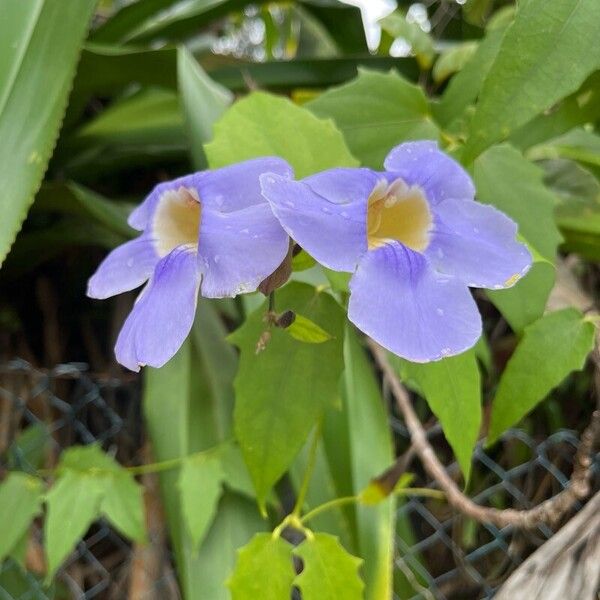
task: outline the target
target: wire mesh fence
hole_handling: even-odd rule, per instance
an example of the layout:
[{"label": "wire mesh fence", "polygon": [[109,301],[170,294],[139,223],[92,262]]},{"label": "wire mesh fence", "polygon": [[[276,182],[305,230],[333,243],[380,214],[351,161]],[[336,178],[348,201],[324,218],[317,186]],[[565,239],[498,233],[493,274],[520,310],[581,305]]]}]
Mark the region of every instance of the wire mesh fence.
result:
[{"label": "wire mesh fence", "polygon": [[[72,445],[97,442],[125,466],[142,463],[144,443],[140,378],[135,375],[95,376],[81,362],[59,365],[49,370],[39,370],[20,359],[0,365],[0,474],[11,468],[32,472],[55,465],[60,451]],[[398,505],[395,567],[395,597],[399,600],[473,598],[491,598],[499,585],[530,552],[553,534],[546,525],[528,533],[477,524],[453,513],[446,503],[433,499],[413,498]],[[131,566],[138,550],[101,520],[96,523],[77,547],[49,589],[43,583],[44,560],[41,528],[34,524],[24,555],[25,570],[12,559],[5,561],[0,570],[0,599],[55,599],[129,598]],[[560,431],[540,442],[521,430],[511,430],[504,436],[500,449],[487,450],[480,446],[476,449],[468,492],[476,501],[498,507],[529,508],[567,487],[578,440],[574,431]],[[167,567],[149,575],[154,597],[171,599],[180,597],[168,556]],[[392,415],[391,422],[399,452],[405,450],[410,455],[407,433],[401,421]],[[447,449],[439,426],[434,423],[428,430],[429,438],[443,456]],[[408,456],[411,470],[415,469],[418,485],[434,485],[419,469],[419,465]],[[458,464],[450,462],[448,469],[451,474],[458,474]]]}]

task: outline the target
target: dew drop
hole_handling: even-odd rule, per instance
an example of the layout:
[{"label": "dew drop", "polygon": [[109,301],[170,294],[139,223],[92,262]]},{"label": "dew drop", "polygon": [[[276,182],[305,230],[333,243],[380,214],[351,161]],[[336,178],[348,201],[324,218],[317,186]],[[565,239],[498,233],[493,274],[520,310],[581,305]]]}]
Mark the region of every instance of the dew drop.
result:
[{"label": "dew drop", "polygon": [[134,262],[133,258],[129,258],[126,262],[127,267],[131,268],[132,267],[133,267]]},{"label": "dew drop", "polygon": [[436,311],[438,315],[443,316],[444,314],[444,310],[441,308],[437,308]]}]

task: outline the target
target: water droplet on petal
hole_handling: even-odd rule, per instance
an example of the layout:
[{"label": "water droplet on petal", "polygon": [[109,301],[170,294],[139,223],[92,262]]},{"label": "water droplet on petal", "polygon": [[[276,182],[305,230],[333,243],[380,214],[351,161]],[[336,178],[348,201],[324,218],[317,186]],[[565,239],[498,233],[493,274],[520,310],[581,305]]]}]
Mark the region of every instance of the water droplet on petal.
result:
[{"label": "water droplet on petal", "polygon": [[441,308],[437,308],[436,311],[438,315],[443,316],[444,314],[444,310]]},{"label": "water droplet on petal", "polygon": [[134,262],[133,258],[129,258],[126,262],[127,267],[131,268],[133,266]]}]

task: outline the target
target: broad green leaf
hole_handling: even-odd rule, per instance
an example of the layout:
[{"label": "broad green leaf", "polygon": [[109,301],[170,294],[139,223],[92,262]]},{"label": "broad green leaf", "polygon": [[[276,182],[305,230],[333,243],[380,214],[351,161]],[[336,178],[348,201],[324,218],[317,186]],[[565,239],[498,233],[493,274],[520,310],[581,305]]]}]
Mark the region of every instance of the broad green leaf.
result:
[{"label": "broad green leaf", "polygon": [[341,134],[330,120],[319,119],[305,109],[295,105],[287,99],[262,92],[254,92],[245,98],[236,102],[214,126],[214,140],[204,147],[210,166],[216,168],[244,160],[262,156],[279,156],[289,162],[294,169],[296,177],[301,178],[328,168],[342,166],[355,167],[357,163],[348,150]]},{"label": "broad green leaf", "polygon": [[593,323],[587,320],[575,309],[566,309],[546,315],[525,329],[524,336],[510,360],[502,376],[493,402],[488,444],[494,443],[506,429],[517,423],[542,400],[571,372],[583,368],[587,356],[594,346],[595,327]]},{"label": "broad green leaf", "polygon": [[306,343],[319,344],[327,341],[332,338],[331,334],[309,319],[299,314],[295,314],[293,322],[289,326],[285,328],[285,331],[290,334],[293,338]]},{"label": "broad green leaf", "polygon": [[47,505],[48,509],[45,527],[45,546],[48,564],[47,577],[49,581],[58,568],[71,552],[77,543],[84,535],[92,523],[99,515],[100,504],[102,499],[104,483],[100,477],[81,473],[68,469],[59,478],[53,486],[47,496]]},{"label": "broad green leaf", "polygon": [[526,326],[534,321],[544,313],[549,295],[554,285],[556,277],[556,270],[553,264],[543,259],[537,261],[534,256],[534,261],[530,270],[527,275],[517,282],[513,287],[500,290],[487,290],[486,293],[489,298],[502,314],[515,332],[521,333]]},{"label": "broad green leaf", "polygon": [[597,43],[597,34],[600,29],[600,4],[595,0],[529,0],[520,4],[514,21],[507,30],[500,49],[483,85],[476,110],[471,122],[470,133],[463,155],[463,160],[469,163],[492,144],[507,137],[511,132],[577,89],[591,72],[600,66],[600,47]]},{"label": "broad green leaf", "polygon": [[509,138],[510,143],[521,150],[526,150],[532,146],[539,145],[549,140],[562,135],[577,127],[592,123],[600,119],[600,71],[593,72],[577,91],[563,100],[551,110],[539,115],[513,132]]},{"label": "broad green leaf", "polygon": [[178,99],[175,93],[167,90],[149,89],[115,103],[105,110],[96,118],[88,122],[77,131],[74,142],[79,147],[87,147],[92,144],[105,146],[159,146],[186,145],[183,119]]},{"label": "broad green leaf", "polygon": [[336,58],[317,59],[311,58],[299,58],[292,61],[279,60],[262,62],[230,61],[209,71],[211,78],[233,91],[246,93],[248,77],[261,88],[290,89],[295,98],[315,97],[318,93],[309,88],[321,88],[327,86],[343,84],[357,77],[360,69],[365,69],[384,72],[394,71],[411,81],[416,81],[420,73],[415,60],[411,58],[399,58],[387,56],[344,56]]},{"label": "broad green leaf", "polygon": [[431,119],[427,100],[421,88],[410,83],[394,72],[385,74],[361,69],[357,78],[348,84],[330,90],[305,105],[319,117],[333,119],[337,126],[343,133],[350,150],[361,162],[365,166],[381,169],[385,157],[389,150],[403,141],[414,139],[436,139],[439,135],[437,129]]},{"label": "broad green leaf", "polygon": [[190,133],[192,162],[198,170],[207,166],[203,146],[212,137],[213,123],[220,118],[232,101],[234,97],[227,89],[213,81],[204,71],[190,52],[183,47],[178,50],[177,68],[180,93],[185,117],[186,127]]},{"label": "broad green leaf", "polygon": [[516,221],[519,226],[519,233],[545,258],[553,262],[561,237],[554,222],[553,214],[557,198],[543,185],[543,171],[523,157],[519,151],[507,145],[499,145],[489,149],[475,161],[473,173],[477,192],[477,198],[484,203],[494,205]]},{"label": "broad green leaf", "polygon": [[474,166],[474,177],[478,200],[497,207],[517,222],[520,234],[529,245],[535,261],[529,273],[512,288],[491,292],[489,296],[511,325],[517,331],[541,316],[554,281],[554,263],[557,246],[562,239],[554,221],[554,211],[557,198],[543,183],[543,171],[527,160],[515,149],[507,145],[499,145],[489,149],[476,160]]},{"label": "broad green leaf", "polygon": [[[236,402],[234,415],[235,431],[256,488],[259,504],[264,508],[265,498],[272,486],[285,472],[304,443],[309,432],[326,407],[336,401],[338,383],[342,368],[343,310],[329,294],[316,292],[310,285],[292,282],[276,292],[277,311],[290,310],[302,314],[331,333],[332,339],[321,344],[307,344],[296,340],[275,326],[267,330],[263,317],[267,309],[266,304],[251,314],[241,328],[229,337],[241,350],[239,370],[235,380]],[[266,335],[268,339],[263,350],[257,354],[257,345]]]},{"label": "broad green leaf", "polygon": [[303,571],[295,578],[294,583],[301,591],[303,600],[338,600],[342,598],[346,600],[362,600],[364,584],[359,575],[358,570],[363,561],[356,557],[351,555],[342,547],[337,538],[325,533],[316,533],[306,538],[293,552],[303,560]]},{"label": "broad green leaf", "polygon": [[475,54],[478,48],[479,43],[475,41],[465,41],[442,51],[439,57],[436,61],[432,72],[433,78],[436,83],[442,83],[452,75],[462,70]]},{"label": "broad green leaf", "polygon": [[394,363],[398,368],[403,379],[409,379],[416,385],[441,424],[445,436],[453,450],[463,473],[465,482],[469,482],[472,454],[478,438],[481,422],[481,383],[479,369],[474,351],[470,350],[461,354],[438,361],[427,363],[413,363],[395,358]]},{"label": "broad green leaf", "polygon": [[0,265],[4,259],[26,215],[27,211],[40,184],[57,137],[81,45],[97,0],[81,0],[66,10],[62,0],[31,0],[24,2],[14,0],[3,4],[0,26],[0,113],[0,176],[2,182],[2,193],[0,197],[0,210],[2,217],[0,228]]},{"label": "broad green leaf", "polygon": [[556,221],[565,239],[563,246],[565,250],[578,253],[587,258],[595,261],[600,260],[600,183],[594,175],[574,162],[565,160],[546,161],[544,165],[546,172],[546,183],[561,197],[562,201],[557,207],[555,213]]},{"label": "broad green leaf", "polygon": [[142,486],[135,481],[134,477],[123,469],[121,473],[116,473],[105,479],[104,497],[101,502],[100,511],[117,530],[130,539],[143,544],[146,540],[146,527],[143,496],[144,490]]},{"label": "broad green leaf", "polygon": [[127,225],[127,218],[132,209],[131,205],[112,201],[98,194],[91,190],[73,182],[43,184],[36,197],[33,209],[37,211],[57,212],[63,214],[84,217],[120,236],[123,242],[134,237],[137,232]]},{"label": "broad green leaf", "polygon": [[10,472],[0,485],[0,515],[2,515],[2,534],[0,538],[0,563],[4,560],[26,534],[33,519],[40,511],[43,495],[43,484],[40,480],[22,473]]},{"label": "broad green leaf", "polygon": [[178,482],[178,486],[181,496],[181,508],[183,517],[187,523],[191,537],[193,546],[197,548],[204,537],[214,518],[222,489],[221,485],[224,475],[220,462],[219,455],[212,454],[193,456],[185,460],[182,465]]},{"label": "broad green leaf", "polygon": [[476,51],[460,72],[451,79],[439,103],[433,104],[432,108],[435,118],[442,126],[447,127],[453,122],[464,114],[468,107],[475,102],[486,75],[494,61],[498,52],[505,30],[495,30],[488,33],[480,43]]},{"label": "broad green leaf", "polygon": [[291,588],[295,575],[292,559],[292,545],[280,537],[275,537],[270,533],[261,533],[254,536],[249,543],[238,551],[238,557],[235,569],[227,583],[231,593],[232,600],[288,600],[291,596]]},{"label": "broad green leaf", "polygon": [[[172,360],[160,369],[145,370],[144,412],[156,460],[160,461],[183,457],[219,444],[230,436],[233,395],[232,381],[236,366],[235,350],[225,342],[225,331],[213,304],[201,299],[191,337]],[[230,596],[224,582],[234,565],[236,549],[248,541],[255,532],[266,528],[254,503],[233,493],[225,492],[221,498],[215,519],[199,549],[194,547],[181,511],[181,500],[177,484],[178,473],[175,469],[160,474],[160,485],[182,593],[187,600],[228,600]]]},{"label": "broad green leaf", "polygon": [[400,38],[406,41],[411,47],[412,52],[416,57],[422,70],[426,70],[430,68],[436,54],[431,36],[422,29],[418,23],[407,21],[406,17],[398,11],[397,11],[378,21],[383,30],[395,38]]},{"label": "broad green leaf", "polygon": [[222,471],[223,469],[223,483],[230,489],[249,498],[254,499],[255,495],[253,484],[249,473],[243,458],[240,448],[232,443],[223,446],[219,451],[219,455]]},{"label": "broad green leaf", "polygon": [[531,160],[556,159],[561,158],[574,160],[584,164],[588,164],[594,166],[600,166],[600,136],[593,132],[582,128],[575,129],[564,135],[554,139],[550,140],[543,144],[530,148],[527,153],[527,157]]},{"label": "broad green leaf", "polygon": [[[360,339],[352,326],[347,323],[344,344],[344,358],[345,366],[342,384],[343,414],[328,413],[327,421],[336,420],[330,435],[328,448],[332,470],[337,471],[339,467],[331,448],[340,444],[339,428],[343,426],[349,439],[348,447],[351,490],[351,494],[358,494],[367,486],[372,478],[385,470],[395,460],[390,432],[389,421],[381,391],[370,361],[360,343]],[[364,558],[362,572],[365,584],[365,599],[372,600],[390,597],[393,577],[392,569],[394,552],[395,500],[391,498],[377,506],[356,505],[355,509],[357,536],[357,554]],[[341,489],[340,493],[349,493]]]}]

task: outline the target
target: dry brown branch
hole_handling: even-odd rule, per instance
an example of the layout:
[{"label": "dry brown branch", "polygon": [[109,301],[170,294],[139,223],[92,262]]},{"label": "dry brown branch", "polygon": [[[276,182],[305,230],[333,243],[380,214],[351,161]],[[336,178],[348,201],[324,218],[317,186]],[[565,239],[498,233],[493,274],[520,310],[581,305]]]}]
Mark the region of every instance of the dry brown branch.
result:
[{"label": "dry brown branch", "polygon": [[515,598],[525,598],[529,600],[561,600],[571,598],[579,600],[594,600],[600,581],[600,492],[598,492],[577,515],[570,520],[562,529],[534,553],[513,573],[495,596],[496,600],[507,600]]},{"label": "dry brown branch", "polygon": [[581,442],[575,460],[570,486],[552,498],[531,509],[526,510],[510,509],[499,509],[481,506],[463,494],[437,457],[427,438],[424,428],[413,408],[409,395],[388,360],[386,351],[369,338],[368,344],[405,420],[415,450],[429,475],[434,479],[445,494],[450,505],[463,514],[482,523],[492,523],[499,527],[512,526],[520,528],[533,528],[543,523],[556,524],[577,502],[590,495],[591,463],[591,454],[600,436],[600,410],[595,410],[590,423],[582,435]]}]

